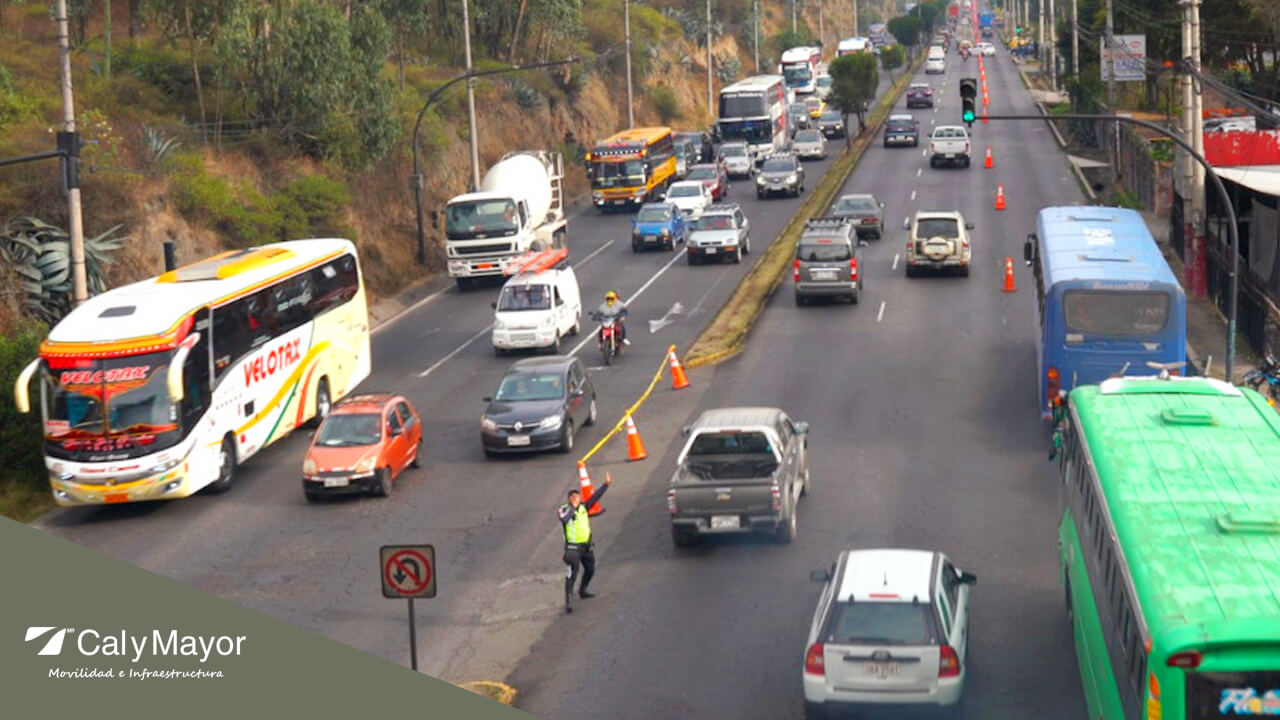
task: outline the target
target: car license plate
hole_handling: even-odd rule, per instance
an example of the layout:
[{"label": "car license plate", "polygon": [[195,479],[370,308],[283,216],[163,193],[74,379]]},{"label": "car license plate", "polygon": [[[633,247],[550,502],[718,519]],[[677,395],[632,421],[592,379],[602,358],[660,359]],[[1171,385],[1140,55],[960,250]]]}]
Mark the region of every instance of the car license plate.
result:
[{"label": "car license plate", "polygon": [[712,516],[710,522],[711,529],[738,529],[740,526],[740,518],[735,515],[728,515],[726,516]]},{"label": "car license plate", "polygon": [[708,247],[704,249],[705,254],[716,254],[717,250],[713,247]]},{"label": "car license plate", "polygon": [[491,263],[480,263],[476,265],[476,269],[483,270],[492,269],[496,266]]},{"label": "car license plate", "polygon": [[324,478],[324,487],[347,487],[350,482],[348,478],[340,477]]},{"label": "car license plate", "polygon": [[653,243],[657,242],[657,236],[653,235],[644,235],[644,242],[649,243]]},{"label": "car license plate", "polygon": [[128,501],[128,493],[109,493],[104,496],[104,502],[108,504],[123,503]]},{"label": "car license plate", "polygon": [[955,154],[953,153],[947,153],[943,156],[947,159],[953,159],[955,158]]},{"label": "car license plate", "polygon": [[515,435],[507,437],[507,442],[509,446],[526,446],[530,445],[530,437],[527,435]]},{"label": "car license plate", "polygon": [[628,201],[619,199],[620,200],[615,200],[611,202],[616,205],[624,205]]},{"label": "car license plate", "polygon": [[814,280],[835,280],[836,275],[835,271],[827,270],[823,270],[819,271],[814,271],[813,276]]},{"label": "car license plate", "polygon": [[887,662],[869,662],[864,665],[865,672],[869,675],[880,678],[886,678],[897,675],[899,670],[899,663]]}]

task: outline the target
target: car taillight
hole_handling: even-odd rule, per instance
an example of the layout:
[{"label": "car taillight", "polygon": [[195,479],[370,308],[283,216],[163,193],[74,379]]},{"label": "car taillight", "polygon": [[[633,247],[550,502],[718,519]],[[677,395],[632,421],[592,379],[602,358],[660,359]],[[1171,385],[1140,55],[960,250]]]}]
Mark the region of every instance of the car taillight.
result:
[{"label": "car taillight", "polygon": [[780,511],[782,508],[780,488],[775,484],[771,489],[771,506],[773,511]]},{"label": "car taillight", "polygon": [[667,502],[669,513],[673,515],[677,514],[676,494],[674,489],[669,489],[667,496]]},{"label": "car taillight", "polygon": [[857,258],[850,259],[850,266],[851,280],[857,281],[858,277],[858,271]]},{"label": "car taillight", "polygon": [[962,241],[962,246],[965,250],[970,248],[970,240],[966,239]]},{"label": "car taillight", "polygon": [[794,260],[794,281],[799,282],[801,278],[800,275],[800,260]]},{"label": "car taillight", "polygon": [[1046,371],[1046,402],[1052,404],[1059,394],[1061,388],[1059,371],[1056,367],[1050,366]]},{"label": "car taillight", "polygon": [[970,146],[968,142],[966,142],[964,148],[965,155],[966,153],[967,155],[970,151]]},{"label": "car taillight", "polygon": [[959,676],[961,669],[959,658],[954,649],[950,645],[944,644],[940,648],[940,661],[938,673],[938,678],[949,677],[955,677]]},{"label": "car taillight", "polygon": [[1185,669],[1194,669],[1200,665],[1202,658],[1202,653],[1197,650],[1191,650],[1174,653],[1167,658],[1167,666]]},{"label": "car taillight", "polygon": [[814,643],[808,648],[805,659],[804,670],[806,674],[825,676],[824,649],[823,643]]}]

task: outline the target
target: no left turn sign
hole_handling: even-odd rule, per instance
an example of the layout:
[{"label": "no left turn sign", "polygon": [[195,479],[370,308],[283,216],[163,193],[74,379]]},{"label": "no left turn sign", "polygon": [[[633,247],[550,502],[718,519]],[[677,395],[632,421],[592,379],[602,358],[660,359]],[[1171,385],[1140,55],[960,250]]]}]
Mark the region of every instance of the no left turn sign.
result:
[{"label": "no left turn sign", "polygon": [[380,550],[380,562],[382,590],[384,597],[397,599],[420,598],[434,598],[436,594],[435,557],[433,545],[394,546],[382,546]]}]

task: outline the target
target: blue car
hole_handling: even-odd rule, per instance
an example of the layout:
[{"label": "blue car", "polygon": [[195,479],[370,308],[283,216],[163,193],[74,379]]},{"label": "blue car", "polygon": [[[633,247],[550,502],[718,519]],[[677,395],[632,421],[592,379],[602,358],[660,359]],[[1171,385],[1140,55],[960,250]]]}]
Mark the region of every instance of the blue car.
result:
[{"label": "blue car", "polygon": [[654,202],[643,204],[632,221],[632,251],[637,252],[646,247],[658,247],[670,251],[675,249],[676,244],[685,242],[689,229],[684,215],[675,204],[664,202]]}]

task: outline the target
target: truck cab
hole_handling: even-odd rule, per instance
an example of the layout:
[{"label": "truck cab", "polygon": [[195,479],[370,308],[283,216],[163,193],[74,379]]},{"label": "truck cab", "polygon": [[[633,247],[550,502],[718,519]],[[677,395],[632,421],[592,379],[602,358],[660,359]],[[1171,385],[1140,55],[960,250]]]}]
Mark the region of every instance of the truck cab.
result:
[{"label": "truck cab", "polygon": [[578,334],[581,325],[582,307],[580,291],[574,270],[567,262],[568,250],[561,248],[530,253],[509,264],[507,270],[509,277],[502,289],[498,300],[492,303],[495,313],[491,338],[495,353],[500,356],[511,350],[540,349],[558,353],[562,337]]}]

